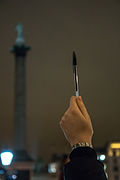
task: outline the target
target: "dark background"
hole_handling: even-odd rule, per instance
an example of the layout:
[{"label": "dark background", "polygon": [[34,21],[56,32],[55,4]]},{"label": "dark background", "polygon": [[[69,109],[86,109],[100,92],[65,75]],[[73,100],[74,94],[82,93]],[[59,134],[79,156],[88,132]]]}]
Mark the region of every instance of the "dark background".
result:
[{"label": "dark background", "polygon": [[0,84],[0,143],[1,147],[6,146],[13,148],[14,116],[14,62],[15,62],[13,54],[10,54],[10,49],[15,42],[16,36],[15,27],[18,22],[22,22],[24,26],[24,33],[26,44],[30,45],[33,49],[28,53],[27,60],[27,148],[33,157],[42,156],[47,159],[48,159],[53,152],[61,153],[64,152],[68,152],[70,149],[69,145],[65,139],[59,126],[60,119],[68,106],[70,97],[74,94],[74,89],[72,69],[72,51],[75,50],[77,55],[79,68],[80,90],[81,94],[91,116],[94,128],[94,146],[102,146],[108,141],[120,139],[120,83],[119,85],[120,67],[120,0],[47,0],[43,1],[37,0],[19,0],[1,0],[0,3]]}]

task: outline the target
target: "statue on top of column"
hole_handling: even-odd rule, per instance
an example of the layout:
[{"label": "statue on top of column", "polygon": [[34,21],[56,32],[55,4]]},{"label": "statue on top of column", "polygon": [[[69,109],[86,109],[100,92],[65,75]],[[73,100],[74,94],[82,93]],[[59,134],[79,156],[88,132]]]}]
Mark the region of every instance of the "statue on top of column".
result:
[{"label": "statue on top of column", "polygon": [[16,43],[15,44],[20,47],[24,45],[25,42],[23,32],[23,27],[22,23],[18,23],[16,27],[17,35]]}]

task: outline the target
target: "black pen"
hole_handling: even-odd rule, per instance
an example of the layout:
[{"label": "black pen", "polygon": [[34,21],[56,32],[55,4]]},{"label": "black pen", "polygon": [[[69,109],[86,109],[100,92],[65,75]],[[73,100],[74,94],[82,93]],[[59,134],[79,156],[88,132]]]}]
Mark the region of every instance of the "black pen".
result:
[{"label": "black pen", "polygon": [[73,50],[73,71],[74,77],[75,91],[75,96],[77,96],[78,98],[79,94],[79,90],[78,79],[77,66],[77,61],[75,52]]}]

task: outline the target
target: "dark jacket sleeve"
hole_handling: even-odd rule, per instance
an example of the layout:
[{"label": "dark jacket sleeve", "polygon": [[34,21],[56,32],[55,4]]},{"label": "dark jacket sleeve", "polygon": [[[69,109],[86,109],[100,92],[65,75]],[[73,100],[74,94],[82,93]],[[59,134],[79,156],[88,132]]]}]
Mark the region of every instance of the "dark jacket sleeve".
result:
[{"label": "dark jacket sleeve", "polygon": [[97,160],[97,155],[94,149],[93,149],[89,147],[78,147],[71,152],[70,157],[70,162],[65,165],[64,170],[64,174],[65,180],[107,180],[104,170],[104,166],[101,162]]}]

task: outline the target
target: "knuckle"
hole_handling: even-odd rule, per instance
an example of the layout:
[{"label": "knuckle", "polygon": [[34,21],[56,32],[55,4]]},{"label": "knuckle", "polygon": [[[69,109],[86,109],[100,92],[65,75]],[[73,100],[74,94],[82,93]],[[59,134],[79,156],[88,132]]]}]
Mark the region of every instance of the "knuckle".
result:
[{"label": "knuckle", "polygon": [[59,122],[60,127],[64,126],[63,125],[62,121]]},{"label": "knuckle", "polygon": [[64,115],[61,119],[60,124],[60,126],[63,126],[65,121]]},{"label": "knuckle", "polygon": [[76,110],[73,106],[70,110],[70,112],[72,115],[76,115]]},{"label": "knuckle", "polygon": [[59,125],[62,126],[62,121],[61,122],[60,120]]}]

